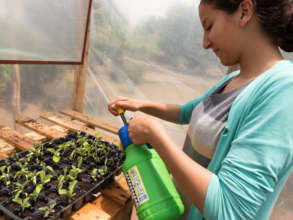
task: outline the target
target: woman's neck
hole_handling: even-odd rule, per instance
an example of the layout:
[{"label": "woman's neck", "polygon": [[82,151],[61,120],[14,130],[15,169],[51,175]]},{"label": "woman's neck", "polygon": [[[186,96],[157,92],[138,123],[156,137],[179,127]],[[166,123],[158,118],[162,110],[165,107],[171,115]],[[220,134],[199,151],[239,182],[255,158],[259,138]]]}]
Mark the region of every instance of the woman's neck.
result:
[{"label": "woman's neck", "polygon": [[257,45],[255,50],[250,48],[248,48],[249,53],[243,55],[240,60],[239,65],[240,63],[240,74],[239,74],[231,79],[222,92],[223,93],[229,92],[234,90],[248,83],[253,80],[257,77],[271,68],[278,62],[282,60],[283,58],[278,48],[276,47],[264,47],[260,45]]},{"label": "woman's neck", "polygon": [[244,78],[251,79],[255,78],[259,75],[265,72],[271,68],[278,62],[283,59],[282,55],[278,47],[274,46],[274,45],[263,42],[258,44],[259,43],[252,44],[249,49],[248,47],[247,53],[244,52],[244,53],[240,60],[240,73],[238,77],[241,78],[246,79]]}]

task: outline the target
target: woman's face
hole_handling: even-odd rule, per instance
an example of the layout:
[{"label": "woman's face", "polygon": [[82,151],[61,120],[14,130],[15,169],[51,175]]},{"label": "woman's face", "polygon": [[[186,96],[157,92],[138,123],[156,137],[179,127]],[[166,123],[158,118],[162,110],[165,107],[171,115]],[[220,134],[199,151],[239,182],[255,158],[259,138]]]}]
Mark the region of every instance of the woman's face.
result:
[{"label": "woman's face", "polygon": [[200,20],[202,24],[204,32],[203,43],[203,47],[206,49],[212,49],[223,65],[233,65],[239,62],[241,47],[239,40],[239,30],[237,23],[237,13],[229,14],[224,11],[216,9],[212,5],[205,3],[201,3],[199,7],[199,14]]}]

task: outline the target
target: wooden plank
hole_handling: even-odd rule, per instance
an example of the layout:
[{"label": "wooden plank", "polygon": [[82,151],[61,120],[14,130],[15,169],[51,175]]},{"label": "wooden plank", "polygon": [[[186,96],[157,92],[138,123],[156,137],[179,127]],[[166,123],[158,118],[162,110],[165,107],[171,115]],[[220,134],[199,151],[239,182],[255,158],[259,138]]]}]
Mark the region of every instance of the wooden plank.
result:
[{"label": "wooden plank", "polygon": [[107,196],[109,197],[116,202],[121,205],[125,205],[128,200],[130,199],[131,195],[129,190],[124,176],[119,180],[117,180],[107,185],[107,187],[101,191],[102,194]]},{"label": "wooden plank", "polygon": [[[94,135],[96,131],[83,125],[79,123],[51,112],[48,112],[41,114],[40,117],[47,120],[57,124],[68,129],[72,131],[76,131],[81,130],[86,132],[92,135]],[[119,142],[118,138],[112,137],[102,132],[98,132],[99,136],[103,138],[103,139],[107,141],[115,144],[118,145],[120,144],[120,140]]]},{"label": "wooden plank", "polygon": [[7,158],[9,156],[7,154],[0,152],[0,160]]},{"label": "wooden plank", "polygon": [[10,144],[6,142],[2,139],[0,139],[0,152],[8,155],[15,151],[15,147]]},{"label": "wooden plank", "polygon": [[16,120],[16,124],[17,123],[25,127],[35,131],[40,134],[45,136],[49,138],[57,138],[62,137],[66,135],[66,133],[60,131],[48,126],[49,125],[44,124],[29,117],[26,117],[26,116]]},{"label": "wooden plank", "polygon": [[69,132],[69,130],[65,128],[58,125],[52,125],[51,127],[64,133],[68,134]]},{"label": "wooden plank", "polygon": [[118,134],[119,127],[113,126],[109,124],[96,119],[85,115],[81,113],[68,109],[63,109],[65,110],[60,110],[59,112],[65,115],[69,116],[74,119],[76,119],[87,124],[88,125],[100,128],[110,132],[114,134]]},{"label": "wooden plank", "polygon": [[[104,195],[105,189],[102,191],[102,195],[95,200],[91,203],[88,203],[70,217],[71,220],[78,220],[101,219],[108,219],[125,220],[130,219],[131,211],[132,211],[133,203],[130,197],[130,193],[126,181],[124,177],[123,177],[115,181],[115,186],[119,186],[120,190],[115,190],[114,189],[115,193]],[[115,197],[119,197],[118,193],[121,193],[121,189],[125,195],[129,198],[121,205],[121,199],[118,204]],[[106,190],[107,188],[111,189],[111,184],[106,186]],[[116,193],[118,195],[113,195]]]},{"label": "wooden plank", "polygon": [[[135,217],[132,217],[132,210],[133,211],[134,211],[133,208],[134,207],[133,200],[129,199],[126,204],[127,205],[124,205],[122,209],[119,210],[119,211],[112,220],[130,220],[130,219],[134,220],[138,220],[138,216],[137,218],[136,214],[133,215]],[[134,212],[134,214],[135,213],[137,212]]]},{"label": "wooden plank", "polygon": [[49,139],[48,138],[48,137],[41,135],[36,132],[32,131],[33,132],[25,133],[24,135],[30,138],[35,142],[43,142]]},{"label": "wooden plank", "polygon": [[18,132],[12,129],[1,124],[0,127],[0,138],[2,138],[6,141],[14,146],[18,149],[22,151],[22,150],[26,150],[32,146],[33,144],[33,140]]},{"label": "wooden plank", "polygon": [[122,209],[123,209],[123,206],[117,203],[110,198],[106,196],[101,196],[97,198],[97,199],[93,201],[93,205],[97,207],[99,209],[110,215],[111,219],[112,218]]},{"label": "wooden plank", "polygon": [[70,220],[90,220],[94,219],[99,220],[109,220],[111,219],[111,215],[104,211],[98,207],[91,203],[88,203],[85,205],[70,217]]}]

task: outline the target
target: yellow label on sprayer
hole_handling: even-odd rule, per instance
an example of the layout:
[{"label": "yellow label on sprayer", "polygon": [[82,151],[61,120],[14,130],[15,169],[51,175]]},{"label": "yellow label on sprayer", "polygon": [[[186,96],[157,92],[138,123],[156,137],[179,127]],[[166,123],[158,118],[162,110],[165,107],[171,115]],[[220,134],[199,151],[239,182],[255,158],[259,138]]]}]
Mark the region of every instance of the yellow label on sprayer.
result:
[{"label": "yellow label on sprayer", "polygon": [[149,197],[146,191],[140,175],[138,170],[136,166],[133,167],[127,171],[125,176],[133,198],[135,203],[136,208],[137,207],[146,202],[149,200]]}]

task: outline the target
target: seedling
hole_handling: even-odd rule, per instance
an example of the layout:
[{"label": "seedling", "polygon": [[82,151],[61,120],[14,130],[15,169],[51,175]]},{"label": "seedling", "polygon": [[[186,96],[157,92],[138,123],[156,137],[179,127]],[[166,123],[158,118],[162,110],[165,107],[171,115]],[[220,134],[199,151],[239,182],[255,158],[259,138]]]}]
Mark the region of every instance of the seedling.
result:
[{"label": "seedling", "polygon": [[62,191],[63,185],[65,181],[64,175],[60,175],[58,178],[58,191],[59,195],[62,195]]},{"label": "seedling", "polygon": [[15,152],[13,152],[10,157],[12,157],[10,158],[14,161],[17,161],[19,159],[19,155]]},{"label": "seedling", "polygon": [[94,168],[90,174],[93,180],[96,181],[97,177],[97,173],[98,169],[96,168]]},{"label": "seedling", "polygon": [[67,174],[66,179],[75,180],[76,180],[77,177],[79,173],[83,172],[83,170],[79,168],[74,166],[75,165],[72,165],[72,169],[70,170],[68,176]]},{"label": "seedling", "polygon": [[50,182],[50,181],[53,176],[50,174],[46,174],[45,170],[42,170],[38,172],[39,177],[40,175],[41,182],[43,185],[49,182]]},{"label": "seedling", "polygon": [[11,181],[10,183],[10,173],[11,167],[9,166],[4,166],[6,165],[2,166],[1,165],[0,170],[1,172],[0,181],[1,179],[5,186],[6,186],[10,185]]},{"label": "seedling", "polygon": [[42,162],[40,163],[42,164],[40,164],[43,170],[49,170],[53,175],[55,173],[54,169],[50,166],[46,165],[46,163]]},{"label": "seedling", "polygon": [[17,182],[14,183],[15,189],[12,191],[15,193],[19,193],[20,191],[20,193],[24,192],[24,189],[29,182],[28,180],[24,181],[23,183]]},{"label": "seedling", "polygon": [[32,200],[36,201],[38,197],[40,192],[41,192],[43,188],[43,184],[38,184],[35,189],[33,193],[30,194],[30,196],[34,199]]},{"label": "seedling", "polygon": [[48,148],[47,151],[51,152],[53,155],[53,160],[56,164],[57,163],[60,161],[60,153],[61,149],[58,149],[56,150],[52,148]]},{"label": "seedling", "polygon": [[72,197],[73,197],[77,194],[73,192],[75,191],[74,190],[76,183],[77,185],[77,180],[74,180],[70,182],[69,185],[68,189],[67,190],[65,189],[60,189],[59,192],[60,195],[67,195],[68,201],[70,204]]},{"label": "seedling", "polygon": [[78,156],[78,161],[77,168],[79,168],[80,169],[82,165],[83,159],[81,156],[79,158]]},{"label": "seedling", "polygon": [[40,207],[39,210],[44,212],[43,218],[44,216],[45,218],[49,216],[50,214],[55,212],[54,208],[56,204],[55,202],[53,203],[48,206]]},{"label": "seedling", "polygon": [[27,193],[25,193],[25,197],[26,198],[22,199],[20,197],[21,192],[18,192],[15,197],[14,197],[12,201],[20,205],[21,207],[22,213],[23,213],[25,209],[31,206],[31,204],[29,202],[30,197],[27,196]]}]

